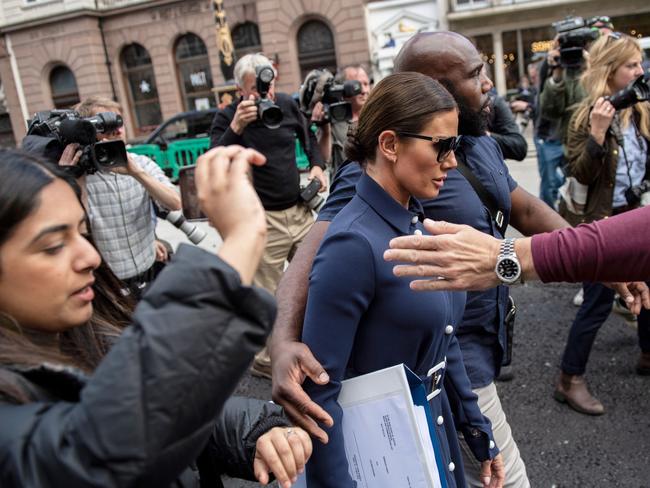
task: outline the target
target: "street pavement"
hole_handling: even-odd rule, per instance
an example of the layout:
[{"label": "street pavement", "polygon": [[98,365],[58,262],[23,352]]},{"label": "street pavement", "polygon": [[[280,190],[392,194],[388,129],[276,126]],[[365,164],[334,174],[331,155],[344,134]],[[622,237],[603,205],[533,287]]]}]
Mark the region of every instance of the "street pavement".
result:
[{"label": "street pavement", "polygon": [[[513,381],[497,383],[501,400],[527,468],[532,488],[581,488],[599,486],[633,488],[650,488],[650,377],[639,377],[634,372],[634,366],[639,354],[635,330],[618,315],[612,314],[600,330],[592,351],[587,373],[591,389],[605,405],[606,414],[597,418],[576,413],[552,398],[554,382],[558,374],[558,366],[569,328],[577,310],[571,303],[579,284],[544,285],[530,283],[511,289],[518,307],[514,342],[513,367],[515,375]],[[521,186],[536,195],[539,183],[533,145],[529,135],[529,156],[522,162],[508,162],[511,173]],[[245,374],[236,394],[269,400],[271,391],[270,382]],[[252,488],[259,484],[226,479],[226,488]],[[165,223],[164,235],[175,243],[182,240],[174,229]],[[204,247],[216,249],[220,242],[214,231],[204,243]]]}]

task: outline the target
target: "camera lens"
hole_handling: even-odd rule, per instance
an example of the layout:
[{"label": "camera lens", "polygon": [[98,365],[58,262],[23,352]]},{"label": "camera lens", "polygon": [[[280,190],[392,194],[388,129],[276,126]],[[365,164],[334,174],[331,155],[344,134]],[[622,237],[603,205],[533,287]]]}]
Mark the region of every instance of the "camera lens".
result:
[{"label": "camera lens", "polygon": [[329,107],[331,119],[332,121],[339,122],[349,120],[352,118],[352,110],[350,102],[339,102],[337,103],[332,103]]},{"label": "camera lens", "polygon": [[259,99],[258,113],[258,117],[267,128],[271,129],[275,129],[279,128],[283,119],[283,115],[280,108],[268,99]]}]

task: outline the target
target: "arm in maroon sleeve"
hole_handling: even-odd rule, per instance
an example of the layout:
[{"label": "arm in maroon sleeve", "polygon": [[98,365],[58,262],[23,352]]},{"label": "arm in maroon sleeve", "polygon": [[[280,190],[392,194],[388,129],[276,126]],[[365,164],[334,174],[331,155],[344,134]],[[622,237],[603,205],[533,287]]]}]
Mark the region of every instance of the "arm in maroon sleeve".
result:
[{"label": "arm in maroon sleeve", "polygon": [[593,223],[533,236],[531,246],[535,270],[543,282],[566,281],[570,282],[585,281],[645,281],[650,279],[650,207],[644,207]]}]

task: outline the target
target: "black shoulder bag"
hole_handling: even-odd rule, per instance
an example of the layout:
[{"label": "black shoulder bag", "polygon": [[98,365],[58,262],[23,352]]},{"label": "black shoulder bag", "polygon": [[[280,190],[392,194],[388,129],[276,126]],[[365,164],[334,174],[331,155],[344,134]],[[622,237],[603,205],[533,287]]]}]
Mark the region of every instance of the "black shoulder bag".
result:
[{"label": "black shoulder bag", "polygon": [[[505,221],[505,216],[502,210],[498,206],[497,202],[493,197],[485,188],[464,161],[464,153],[457,157],[457,169],[466,179],[470,184],[483,204],[488,210],[495,225],[500,234],[504,237],[508,225]],[[516,308],[513,297],[509,295],[508,300],[508,306],[504,322],[506,334],[506,345],[502,362],[502,366],[507,366],[511,364],[512,360],[513,339],[514,333],[514,326],[516,315]]]}]

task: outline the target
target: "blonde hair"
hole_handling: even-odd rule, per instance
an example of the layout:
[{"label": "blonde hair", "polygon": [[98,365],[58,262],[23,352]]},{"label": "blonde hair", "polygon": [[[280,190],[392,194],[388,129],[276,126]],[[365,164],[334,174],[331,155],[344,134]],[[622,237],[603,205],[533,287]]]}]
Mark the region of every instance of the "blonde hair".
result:
[{"label": "blonde hair", "polygon": [[73,109],[79,113],[81,117],[90,117],[94,115],[96,110],[100,108],[110,111],[117,111],[122,113],[122,108],[119,103],[109,98],[100,96],[93,96],[84,100],[73,107]]},{"label": "blonde hair", "polygon": [[[585,90],[587,95],[578,108],[573,119],[573,127],[576,129],[586,124],[588,120],[591,108],[599,97],[613,95],[612,90],[609,84],[617,69],[635,56],[642,55],[641,47],[636,39],[624,34],[618,34],[621,38],[617,38],[610,34],[602,36],[594,42],[589,50],[589,55],[587,68],[582,75],[580,81]],[[650,103],[642,102],[619,112],[622,127],[627,127],[634,110],[640,115],[640,125],[639,130],[646,139],[650,140]]]}]

